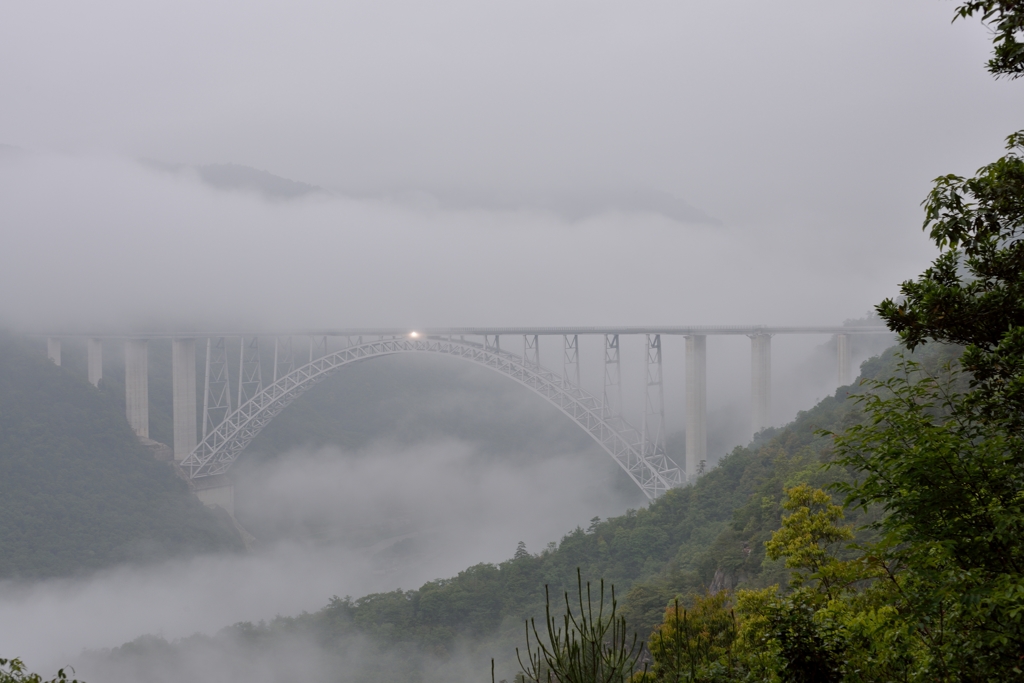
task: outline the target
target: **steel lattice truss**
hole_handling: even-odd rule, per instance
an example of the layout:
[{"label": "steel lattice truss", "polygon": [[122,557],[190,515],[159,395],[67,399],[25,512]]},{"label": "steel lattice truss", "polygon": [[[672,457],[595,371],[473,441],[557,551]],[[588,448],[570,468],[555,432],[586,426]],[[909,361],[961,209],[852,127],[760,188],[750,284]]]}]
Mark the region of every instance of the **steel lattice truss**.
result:
[{"label": "steel lattice truss", "polygon": [[427,338],[398,337],[361,343],[322,356],[277,378],[228,415],[219,425],[206,434],[203,440],[180,465],[191,480],[224,473],[262,429],[300,395],[347,364],[379,356],[403,353],[433,353],[457,357],[485,366],[514,380],[548,400],[589,434],[625,471],[650,499],[684,483],[685,474],[665,453],[662,444],[647,444],[642,432],[629,425],[620,415],[607,416],[603,402],[568,379],[568,373],[561,375],[541,367],[535,357],[526,359],[500,349],[496,339],[483,344],[435,337]]}]

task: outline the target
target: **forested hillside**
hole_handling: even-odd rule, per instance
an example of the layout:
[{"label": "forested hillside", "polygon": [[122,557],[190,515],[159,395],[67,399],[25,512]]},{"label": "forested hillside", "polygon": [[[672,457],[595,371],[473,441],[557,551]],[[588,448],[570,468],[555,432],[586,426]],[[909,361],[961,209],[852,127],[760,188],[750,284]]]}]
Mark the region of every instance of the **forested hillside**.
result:
[{"label": "forested hillside", "polygon": [[[385,652],[402,653],[402,657],[360,657],[360,675],[379,680],[430,680],[429,670],[443,671],[443,663],[458,652],[481,662],[495,656],[503,676],[516,672],[515,648],[523,645],[523,619],[543,616],[545,584],[559,603],[564,590],[574,591],[577,567],[585,578],[613,583],[629,627],[645,638],[664,617],[665,606],[678,596],[686,601],[711,589],[752,588],[785,583],[788,572],[780,561],[766,560],[764,543],[780,525],[784,489],[805,482],[816,486],[845,477],[842,471],[823,469],[831,457],[831,438],[818,433],[823,429],[839,431],[861,419],[856,403],[848,399],[857,385],[842,388],[783,428],[762,433],[749,447],[736,449],[693,485],[673,491],[641,509],[568,532],[559,543],[533,555],[521,547],[512,559],[497,565],[483,564],[468,568],[456,577],[429,582],[418,589],[335,599],[320,611],[291,618],[281,617],[267,624],[239,624],[212,638],[198,636],[173,644],[149,636],[105,656],[106,666],[134,666],[153,655],[183,657],[192,648],[216,648],[218,642],[236,647],[263,647],[279,638],[310,636],[330,653],[342,654],[355,638],[365,638]],[[895,348],[862,365],[862,377],[886,379],[896,371]],[[916,359],[933,369],[960,352],[956,347],[933,345],[919,350]]]},{"label": "forested hillside", "polygon": [[34,578],[77,574],[127,561],[150,561],[186,553],[243,549],[242,539],[225,513],[204,508],[167,464],[159,462],[138,441],[126,422],[122,406],[110,389],[98,390],[80,376],[54,364],[24,339],[0,334],[0,578]]}]

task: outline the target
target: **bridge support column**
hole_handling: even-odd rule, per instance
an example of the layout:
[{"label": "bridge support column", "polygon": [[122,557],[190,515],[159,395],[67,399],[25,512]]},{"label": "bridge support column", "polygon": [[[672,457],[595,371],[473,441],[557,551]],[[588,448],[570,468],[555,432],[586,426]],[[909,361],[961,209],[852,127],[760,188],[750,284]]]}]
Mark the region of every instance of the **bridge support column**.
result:
[{"label": "bridge support column", "polygon": [[646,387],[644,420],[642,427],[642,442],[645,455],[656,457],[665,453],[664,427],[665,423],[663,375],[661,334],[646,334],[646,341],[647,348],[645,362]]},{"label": "bridge support column", "polygon": [[55,365],[60,366],[61,364],[61,339],[54,337],[47,338],[47,356]]},{"label": "bridge support column", "polygon": [[750,336],[752,344],[752,429],[755,434],[770,426],[771,372],[771,348],[770,343],[772,334],[756,333]]},{"label": "bridge support column", "polygon": [[523,335],[523,360],[525,365],[536,370],[540,370],[539,335]]},{"label": "bridge support column", "polygon": [[687,477],[692,481],[702,471],[707,458],[706,405],[706,335],[691,335],[686,337],[686,445],[685,456]]},{"label": "bridge support column", "polygon": [[578,388],[580,385],[580,377],[578,353],[578,335],[563,335],[563,378],[565,382],[569,382]]},{"label": "bridge support column", "polygon": [[[283,344],[280,337],[275,337],[274,348],[274,366],[272,383],[276,383],[278,378],[288,374],[294,370],[294,356],[292,348],[292,339],[290,336],[284,338]],[[348,346],[352,346],[350,337]],[[360,336],[360,346],[362,344]]]},{"label": "bridge support column", "polygon": [[217,475],[200,482],[196,482],[195,494],[203,504],[209,507],[219,506],[234,517],[234,504],[233,485],[221,475]]},{"label": "bridge support column", "polygon": [[149,438],[148,391],[148,341],[144,339],[128,339],[125,344],[125,372],[126,414],[129,424],[138,436]]},{"label": "bridge support column", "polygon": [[622,403],[619,334],[605,334],[604,375],[603,404],[603,418],[608,419],[622,418]]},{"label": "bridge support column", "polygon": [[172,340],[173,449],[175,462],[179,462],[185,459],[197,445],[196,355],[194,338],[183,338]]},{"label": "bridge support column", "polygon": [[91,338],[87,340],[87,369],[88,381],[95,386],[98,386],[102,378],[102,341],[97,338]]},{"label": "bridge support column", "polygon": [[845,334],[836,334],[837,345],[838,377],[838,382],[840,386],[845,386],[851,383],[851,364],[849,344],[849,337]]}]

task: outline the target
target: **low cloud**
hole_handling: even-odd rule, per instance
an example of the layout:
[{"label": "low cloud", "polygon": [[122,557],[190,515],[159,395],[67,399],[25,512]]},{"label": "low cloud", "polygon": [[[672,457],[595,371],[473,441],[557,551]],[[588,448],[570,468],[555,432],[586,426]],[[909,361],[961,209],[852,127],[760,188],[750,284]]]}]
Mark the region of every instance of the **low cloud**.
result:
[{"label": "low cloud", "polygon": [[[643,209],[641,201],[623,190],[594,195],[596,213],[573,221],[542,207],[454,206],[312,193],[291,201],[268,201],[256,193],[222,191],[205,185],[195,174],[171,174],[113,156],[26,155],[0,160],[0,213],[5,217],[5,250],[0,256],[0,287],[10,294],[0,306],[0,324],[35,331],[201,330],[397,326],[773,323],[777,324],[837,323],[893,292],[893,283],[920,269],[931,251],[915,234],[914,247],[881,250],[855,233],[822,232],[815,224],[789,224],[782,235],[768,226],[731,225],[726,227],[681,223],[661,213]],[[553,195],[550,201],[569,212],[571,201]]]},{"label": "low cloud", "polygon": [[172,641],[197,633],[212,634],[235,622],[261,620],[320,609],[332,595],[360,595],[399,588],[417,588],[428,580],[450,576],[478,562],[497,562],[510,558],[521,539],[533,553],[594,516],[621,514],[625,508],[604,461],[594,462],[592,453],[552,454],[549,459],[507,460],[478,457],[470,446],[455,441],[400,448],[379,444],[352,454],[328,448],[312,452],[295,451],[246,472],[238,484],[239,517],[257,529],[270,526],[272,540],[248,555],[209,556],[151,566],[124,566],[83,579],[0,584],[0,639],[7,653],[22,657],[34,670],[47,671],[66,665],[80,667],[83,649],[113,648],[147,634]]},{"label": "low cloud", "polygon": [[393,545],[405,548],[390,564],[404,586],[411,587],[424,580],[447,576],[478,562],[497,562],[510,558],[519,539],[534,553],[578,525],[586,527],[591,517],[619,514],[642,499],[633,485],[617,489],[627,475],[598,447],[577,453],[519,456],[513,453],[483,457],[471,446],[462,442],[446,441],[408,446],[377,444],[354,454],[329,447],[313,452],[294,451],[246,471],[238,486],[238,515],[244,524],[285,535],[372,549],[377,560]]}]

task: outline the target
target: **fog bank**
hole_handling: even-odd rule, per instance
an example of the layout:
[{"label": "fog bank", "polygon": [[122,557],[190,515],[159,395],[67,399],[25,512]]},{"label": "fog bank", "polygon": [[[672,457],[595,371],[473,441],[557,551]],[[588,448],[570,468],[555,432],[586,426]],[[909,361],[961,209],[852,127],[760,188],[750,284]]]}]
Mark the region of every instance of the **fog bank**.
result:
[{"label": "fog bank", "polygon": [[203,557],[146,567],[121,567],[85,578],[22,584],[11,582],[0,584],[0,643],[41,672],[76,662],[82,649],[111,648],[147,633],[174,640],[197,632],[210,634],[238,621],[255,621],[322,608],[333,594],[359,596],[378,591],[417,588],[428,580],[451,576],[473,564],[509,559],[522,539],[535,554],[577,525],[587,526],[590,517],[621,514],[625,508],[609,481],[607,468],[593,463],[588,454],[554,454],[547,460],[522,461],[480,458],[466,444],[444,442],[395,450],[381,443],[362,453],[343,453],[330,448],[311,453],[297,451],[247,472],[247,480],[239,483],[241,517],[286,526],[296,540],[279,540],[248,555]]},{"label": "fog bank", "polygon": [[419,207],[374,200],[320,195],[276,203],[257,195],[217,190],[188,175],[167,174],[118,157],[32,155],[0,163],[0,212],[5,217],[7,247],[0,256],[0,287],[15,294],[0,304],[0,323],[32,331],[260,329],[380,326],[740,324],[833,324],[862,315],[868,306],[895,291],[895,282],[924,265],[932,251],[913,231],[891,235],[884,248],[856,231],[837,233],[812,222],[787,224],[784,233],[753,224],[720,227],[678,223],[665,216],[646,212],[612,212],[574,222],[542,210],[489,211]]}]

